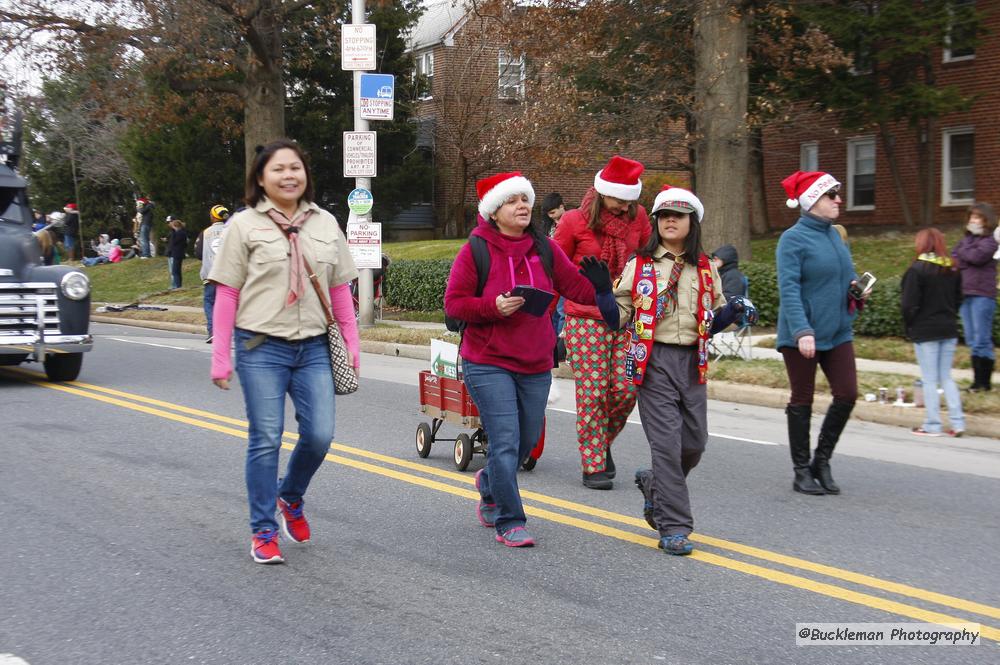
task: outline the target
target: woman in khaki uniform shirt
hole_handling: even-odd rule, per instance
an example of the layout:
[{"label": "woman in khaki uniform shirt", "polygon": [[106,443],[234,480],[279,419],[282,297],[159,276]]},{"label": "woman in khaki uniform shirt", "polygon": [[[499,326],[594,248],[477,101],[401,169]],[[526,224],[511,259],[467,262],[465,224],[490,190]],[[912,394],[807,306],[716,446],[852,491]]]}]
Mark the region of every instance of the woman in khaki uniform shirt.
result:
[{"label": "woman in khaki uniform shirt", "polygon": [[[276,506],[284,536],[299,544],[310,540],[311,531],[303,512],[303,498],[312,477],[324,459],[334,435],[334,391],[323,306],[309,281],[307,262],[329,294],[334,316],[357,368],[359,361],[358,330],[348,285],[358,274],[335,217],[312,202],[313,190],[306,158],[296,143],[283,138],[259,150],[247,179],[246,209],[232,216],[208,279],[218,285],[213,320],[212,381],[220,388],[227,389],[233,372],[229,352],[235,323],[236,366],[243,392],[249,426],[246,473],[252,540],[251,555],[257,563],[283,563],[278,541]],[[279,451],[284,428],[285,394],[292,396],[299,437],[282,479],[278,478]]]}]

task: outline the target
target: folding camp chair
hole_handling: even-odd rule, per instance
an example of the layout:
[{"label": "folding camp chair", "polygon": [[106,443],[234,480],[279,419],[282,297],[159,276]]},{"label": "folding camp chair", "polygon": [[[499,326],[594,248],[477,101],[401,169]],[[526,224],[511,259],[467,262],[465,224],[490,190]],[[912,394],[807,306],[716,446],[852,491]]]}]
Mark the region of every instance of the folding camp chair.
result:
[{"label": "folding camp chair", "polygon": [[[718,333],[712,337],[709,343],[709,355],[714,359],[722,357],[734,357],[746,360],[752,359],[752,341],[751,326],[747,325],[734,328]],[[749,286],[748,279],[744,275],[743,280],[743,295],[749,298]]]}]

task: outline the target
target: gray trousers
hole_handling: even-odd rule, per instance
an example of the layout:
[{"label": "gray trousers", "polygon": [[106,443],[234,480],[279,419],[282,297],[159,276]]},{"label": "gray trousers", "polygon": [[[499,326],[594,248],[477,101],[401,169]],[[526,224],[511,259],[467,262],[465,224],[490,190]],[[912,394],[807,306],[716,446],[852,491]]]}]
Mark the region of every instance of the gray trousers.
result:
[{"label": "gray trousers", "polygon": [[682,347],[655,343],[645,376],[638,392],[638,405],[643,428],[651,449],[653,475],[652,494],[655,521],[661,536],[692,533],[693,525],[686,476],[699,462],[707,444],[707,386],[698,382],[697,351],[691,347]]}]

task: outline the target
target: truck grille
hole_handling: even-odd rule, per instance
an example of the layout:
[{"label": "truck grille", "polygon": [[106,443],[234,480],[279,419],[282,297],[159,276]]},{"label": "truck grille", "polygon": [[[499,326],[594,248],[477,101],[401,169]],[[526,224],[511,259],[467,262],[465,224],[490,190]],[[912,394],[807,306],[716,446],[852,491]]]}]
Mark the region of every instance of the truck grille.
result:
[{"label": "truck grille", "polygon": [[0,284],[0,343],[17,341],[21,343],[36,339],[41,322],[45,336],[60,334],[59,321],[59,311],[57,299],[57,286],[53,283],[17,283],[13,284]]}]

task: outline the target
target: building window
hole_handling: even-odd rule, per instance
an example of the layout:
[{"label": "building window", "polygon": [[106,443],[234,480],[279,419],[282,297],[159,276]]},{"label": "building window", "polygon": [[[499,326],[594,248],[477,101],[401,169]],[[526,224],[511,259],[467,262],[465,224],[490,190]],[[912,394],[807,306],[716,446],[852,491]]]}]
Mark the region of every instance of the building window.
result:
[{"label": "building window", "polygon": [[799,170],[809,172],[818,171],[818,143],[814,141],[800,144],[800,161]]},{"label": "building window", "polygon": [[432,97],[434,70],[434,56],[433,51],[427,51],[415,56],[415,77],[418,99],[431,99]]},{"label": "building window", "polygon": [[942,205],[962,205],[971,204],[974,200],[974,134],[971,127],[950,129],[943,131],[942,150]]},{"label": "building window", "polygon": [[967,60],[975,58],[975,51],[974,42],[977,35],[977,21],[974,13],[975,7],[975,0],[953,0],[950,4],[948,10],[952,18],[951,24],[945,39],[945,47],[943,51],[943,62],[949,62]]},{"label": "building window", "polygon": [[525,62],[523,56],[514,58],[509,52],[501,50],[499,54],[498,65],[498,98],[503,99],[523,100],[525,92]]},{"label": "building window", "polygon": [[848,177],[848,188],[847,206],[848,210],[873,210],[875,206],[875,138],[860,138],[849,140],[847,145],[848,161],[847,167]]}]

